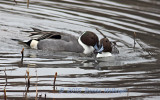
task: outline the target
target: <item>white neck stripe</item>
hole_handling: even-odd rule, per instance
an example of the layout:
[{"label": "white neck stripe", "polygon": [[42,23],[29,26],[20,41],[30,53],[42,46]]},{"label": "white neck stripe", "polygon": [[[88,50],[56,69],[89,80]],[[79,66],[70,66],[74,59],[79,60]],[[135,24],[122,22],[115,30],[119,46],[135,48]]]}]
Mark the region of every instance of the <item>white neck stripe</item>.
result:
[{"label": "white neck stripe", "polygon": [[93,52],[94,50],[95,49],[91,46],[88,46],[81,41],[81,37],[85,32],[79,37],[78,41],[79,43],[83,48],[84,49],[83,53],[85,54],[89,54]]}]

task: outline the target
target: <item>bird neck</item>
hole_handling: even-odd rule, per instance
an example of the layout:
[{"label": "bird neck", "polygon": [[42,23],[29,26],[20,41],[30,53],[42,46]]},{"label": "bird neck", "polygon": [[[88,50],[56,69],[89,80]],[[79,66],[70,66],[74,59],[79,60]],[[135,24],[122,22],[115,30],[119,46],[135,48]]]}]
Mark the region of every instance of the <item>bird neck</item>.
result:
[{"label": "bird neck", "polygon": [[85,44],[81,41],[81,35],[78,40],[78,43],[82,46],[84,50],[83,53],[85,54],[89,54],[93,52],[94,50],[93,46],[89,46]]}]

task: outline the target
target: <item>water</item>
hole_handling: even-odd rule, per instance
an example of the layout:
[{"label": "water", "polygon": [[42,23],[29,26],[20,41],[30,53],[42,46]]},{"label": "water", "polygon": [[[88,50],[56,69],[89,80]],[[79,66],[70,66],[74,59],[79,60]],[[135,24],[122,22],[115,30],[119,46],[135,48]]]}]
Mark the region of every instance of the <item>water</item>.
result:
[{"label": "water", "polygon": [[[43,0],[39,1],[35,0],[31,0],[28,9],[27,6],[26,1],[18,0],[17,5],[11,0],[1,0],[0,3],[0,74],[0,98],[3,99],[4,93],[4,87],[6,90],[7,99],[35,99],[37,89],[39,98],[45,98],[45,94],[47,99],[60,98],[65,98],[72,99],[76,98],[85,99],[97,98],[128,99],[141,99],[146,100],[150,99],[157,100],[160,96],[160,73],[159,60],[160,56],[159,54],[160,47],[159,43],[160,37],[160,10],[159,8],[160,4],[159,0],[108,0],[86,0],[88,1],[80,0]],[[64,52],[58,52],[35,50],[29,48],[15,41],[10,40],[13,38],[25,40],[30,40],[29,33],[22,31],[32,31],[32,27],[47,31],[53,31],[62,32],[78,36],[85,31],[93,31],[101,38],[103,37],[94,29],[97,28],[101,31],[112,41],[118,41],[117,43],[120,54],[107,58],[102,58],[98,59],[98,63],[95,63],[93,57],[85,57],[80,54]],[[56,91],[53,90],[53,84],[55,72],[58,73],[55,84],[56,84]],[[29,69],[30,79],[30,85],[28,88],[26,73]],[[21,61],[21,51],[24,47],[24,60],[22,65]],[[134,32],[136,32],[136,44],[134,48]]]}]

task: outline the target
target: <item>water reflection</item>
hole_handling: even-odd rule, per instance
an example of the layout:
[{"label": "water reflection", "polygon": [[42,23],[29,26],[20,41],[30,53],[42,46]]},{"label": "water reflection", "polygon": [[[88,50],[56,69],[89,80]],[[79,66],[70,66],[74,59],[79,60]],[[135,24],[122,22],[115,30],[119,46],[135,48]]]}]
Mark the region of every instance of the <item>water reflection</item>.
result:
[{"label": "water reflection", "polygon": [[[7,99],[28,99],[36,97],[36,88],[39,92],[37,97],[42,98],[53,98],[104,98],[133,99],[137,98],[144,99],[157,99],[159,96],[159,56],[159,38],[160,40],[159,31],[160,22],[159,19],[159,8],[160,2],[157,0],[140,0],[136,1],[130,0],[114,0],[116,1],[108,0],[89,0],[85,1],[81,0],[63,0],[55,1],[51,0],[31,1],[29,9],[27,9],[25,1],[18,1],[17,5],[11,0],[0,0],[0,46],[0,90],[1,88],[0,94],[4,95],[3,90],[6,88]],[[103,37],[97,32],[95,28],[99,29],[112,41],[118,41],[117,43],[120,54],[107,58],[99,58],[96,64],[93,57],[86,57],[80,54],[65,52],[56,52],[33,50],[23,45],[11,40],[12,38],[16,38],[24,40],[30,40],[29,33],[21,31],[31,30],[31,27],[38,28],[47,31],[53,31],[62,32],[78,36],[80,34],[85,31],[93,31],[101,38]],[[86,88],[91,90],[96,89],[104,90],[105,88],[125,89],[130,91],[127,93],[84,93]],[[83,93],[67,93],[69,88],[81,88]],[[30,72],[30,86],[27,86],[25,77],[28,67]],[[53,93],[53,83],[55,72],[59,73],[58,74],[55,84],[56,84],[56,93]],[[24,47],[24,54],[23,65],[21,62],[21,51]],[[136,44],[134,49],[134,32],[136,32]],[[65,93],[58,93],[63,88]]]}]

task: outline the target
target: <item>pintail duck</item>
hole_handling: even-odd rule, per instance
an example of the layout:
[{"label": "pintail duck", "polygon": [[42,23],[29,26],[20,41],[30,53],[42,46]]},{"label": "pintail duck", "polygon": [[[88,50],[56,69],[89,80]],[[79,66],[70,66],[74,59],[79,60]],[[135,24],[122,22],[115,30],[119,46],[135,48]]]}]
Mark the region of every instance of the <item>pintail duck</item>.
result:
[{"label": "pintail duck", "polygon": [[[113,53],[119,53],[118,49],[115,47],[115,43],[114,42],[110,42],[108,38],[106,38],[106,36],[99,41],[98,36],[94,33],[90,31],[87,31],[83,33],[80,37],[76,37],[72,35],[59,32],[51,31],[43,31],[35,28],[31,28],[35,31],[26,31],[24,32],[29,32],[32,34],[29,36],[38,35],[42,35],[38,38],[29,40],[29,41],[23,43],[27,44],[30,48],[35,49],[45,50],[60,51],[74,52],[79,53],[90,54],[94,53],[96,56],[97,57],[105,57],[112,56]],[[14,39],[11,40],[17,40],[21,42],[22,42],[22,40]]]},{"label": "pintail duck", "polygon": [[[97,58],[102,57],[108,57],[113,55],[111,54],[119,54],[119,51],[116,47],[116,42],[110,42],[108,38],[104,37],[106,38],[103,38],[100,40],[99,49],[98,48],[99,52],[98,52],[96,57],[99,57]],[[96,50],[97,50],[97,49],[96,48]]]},{"label": "pintail duck", "polygon": [[97,58],[102,57],[108,57],[113,55],[111,54],[119,54],[119,51],[116,47],[116,42],[113,42],[109,41],[109,40],[106,35],[104,35],[101,31],[96,28],[96,29],[104,38],[101,39],[98,46],[99,46],[98,48],[96,44],[94,48],[95,48],[95,51],[94,51],[96,55],[96,57],[99,57]]},{"label": "pintail duck", "polygon": [[[34,28],[33,31],[26,31],[31,33],[31,36],[36,35],[43,35],[36,39],[32,39],[26,42],[23,42],[33,49],[47,50],[58,51],[62,51],[73,52],[80,53],[89,54],[93,53],[95,49],[94,48],[99,42],[98,36],[94,33],[90,31],[87,31],[83,33],[80,37],[76,37],[72,35],[58,32],[52,31],[43,31]],[[14,39],[12,40],[16,40],[18,39]]]}]

